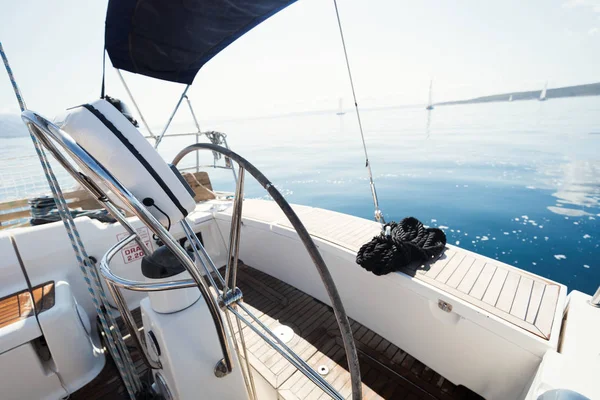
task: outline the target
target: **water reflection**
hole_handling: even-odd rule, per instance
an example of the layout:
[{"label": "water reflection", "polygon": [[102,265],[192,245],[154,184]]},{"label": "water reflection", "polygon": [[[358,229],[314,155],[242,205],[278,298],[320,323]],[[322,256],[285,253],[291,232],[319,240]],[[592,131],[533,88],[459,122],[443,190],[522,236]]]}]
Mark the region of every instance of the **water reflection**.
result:
[{"label": "water reflection", "polygon": [[426,127],[425,131],[426,133],[426,139],[429,139],[430,135],[431,118],[432,110],[427,110]]},{"label": "water reflection", "polygon": [[[593,293],[600,279],[600,265],[596,262],[600,239],[600,156],[600,135],[594,134],[600,125],[600,97],[554,100],[541,106],[538,102],[502,103],[440,107],[423,115],[423,107],[365,110],[362,114],[365,136],[383,210],[392,219],[412,215],[445,228],[449,242],[564,283],[571,288]],[[205,121],[205,128],[227,132],[230,146],[237,152],[246,157],[272,180],[291,202],[326,208],[372,219],[372,206],[361,141],[355,114],[348,112],[343,117],[330,112],[281,118],[229,121]],[[0,198],[4,197],[3,184],[14,185],[28,181],[10,178],[13,170],[46,184],[28,137],[11,147],[6,140],[0,148]],[[209,170],[213,187],[222,190],[234,190],[230,172]],[[173,138],[163,143],[161,151],[169,161],[184,145],[183,138]],[[16,164],[12,156],[26,152],[32,156],[31,170]],[[264,189],[249,179],[246,194],[250,197],[265,197]],[[33,193],[28,187],[16,189],[20,198]],[[429,139],[433,134],[433,111],[436,115],[435,138]]]},{"label": "water reflection", "polygon": [[[555,183],[558,190],[552,195],[557,198],[557,202],[555,206],[549,206],[548,210],[559,215],[572,216],[582,216],[591,215],[590,209],[600,207],[600,162],[596,161],[581,161],[577,160],[564,164],[559,167],[560,175]],[[578,208],[571,207],[576,205]]]}]

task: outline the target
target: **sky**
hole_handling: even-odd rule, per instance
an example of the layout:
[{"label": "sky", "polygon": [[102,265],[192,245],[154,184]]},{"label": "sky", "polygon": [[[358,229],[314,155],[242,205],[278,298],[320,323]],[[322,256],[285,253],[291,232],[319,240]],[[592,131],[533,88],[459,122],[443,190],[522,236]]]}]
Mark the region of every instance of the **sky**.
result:
[{"label": "sky", "polygon": [[[338,0],[345,35],[359,103],[364,108],[426,103],[429,83],[432,78],[434,101],[454,100],[511,91],[541,89],[547,80],[549,88],[600,81],[600,0],[509,0],[499,1],[463,0],[458,1]],[[252,117],[337,108],[340,97],[346,106],[351,105],[351,93],[332,0],[299,0],[239,39],[210,61],[200,70],[188,94],[201,121]],[[86,1],[76,0],[0,0],[0,37],[28,107],[50,117],[69,107],[93,100],[100,95],[104,20],[107,2],[103,0]],[[151,126],[164,124],[184,87],[129,73],[123,74]],[[6,74],[0,70],[0,113],[17,113],[17,104]],[[107,69],[107,94],[129,101],[117,76],[109,63]],[[191,116],[182,110],[175,121],[189,121]]]}]

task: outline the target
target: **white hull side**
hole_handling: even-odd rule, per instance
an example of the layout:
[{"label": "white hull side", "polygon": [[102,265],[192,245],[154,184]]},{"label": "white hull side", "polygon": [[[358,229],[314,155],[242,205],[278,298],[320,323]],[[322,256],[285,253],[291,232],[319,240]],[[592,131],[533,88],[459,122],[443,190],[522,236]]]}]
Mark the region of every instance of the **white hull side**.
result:
[{"label": "white hull side", "polygon": [[[456,384],[462,384],[489,399],[519,398],[530,382],[545,352],[557,348],[558,335],[554,334],[551,341],[544,340],[436,288],[398,272],[378,277],[360,268],[355,262],[355,252],[317,237],[316,242],[333,276],[349,316],[365,325],[418,359]],[[330,304],[317,272],[297,236],[292,230],[279,224],[265,221],[281,221],[281,213],[275,210],[274,203],[264,202],[265,206],[253,216],[245,217],[242,231],[240,259],[328,304]],[[228,237],[230,216],[220,212],[216,216],[224,237]],[[451,313],[442,312],[438,307],[439,299],[454,305]],[[295,207],[302,220],[302,212],[310,207]],[[246,206],[258,201],[246,200]],[[557,313],[562,314],[562,307],[558,307]],[[269,219],[269,204],[272,211]],[[559,323],[554,329],[560,329]]]}]

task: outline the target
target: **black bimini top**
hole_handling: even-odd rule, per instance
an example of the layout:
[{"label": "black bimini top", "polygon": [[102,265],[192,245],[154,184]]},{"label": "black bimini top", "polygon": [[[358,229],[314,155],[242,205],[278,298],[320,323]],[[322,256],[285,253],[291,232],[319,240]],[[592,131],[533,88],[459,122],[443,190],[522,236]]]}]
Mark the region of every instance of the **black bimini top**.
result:
[{"label": "black bimini top", "polygon": [[247,32],[297,0],[110,0],[107,11],[105,35],[105,46],[114,67],[120,69],[163,80],[187,84],[191,84],[200,68],[223,49]]}]

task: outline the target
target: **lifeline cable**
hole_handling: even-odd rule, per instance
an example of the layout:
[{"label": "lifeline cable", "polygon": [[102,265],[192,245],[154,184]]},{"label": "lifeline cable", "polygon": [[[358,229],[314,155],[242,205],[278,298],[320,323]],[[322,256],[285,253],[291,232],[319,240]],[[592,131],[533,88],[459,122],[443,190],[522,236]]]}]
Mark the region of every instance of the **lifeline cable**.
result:
[{"label": "lifeline cable", "polygon": [[333,0],[335,8],[339,30],[343,48],[350,84],[352,91],[356,114],[360,132],[365,156],[366,166],[368,172],[375,211],[375,219],[383,226],[385,222],[383,215],[379,207],[378,199],[372,173],[362,126],[353,80],[348,56],[343,32],[337,2],[337,0]]},{"label": "lifeline cable", "polygon": [[[99,276],[95,266],[89,258],[71,214],[66,204],[62,191],[42,146],[35,136],[30,131],[30,136],[51,190],[77,260],[105,333],[109,349],[125,385],[131,399],[136,399],[136,392],[140,391],[142,386],[133,366],[133,362],[127,350],[119,329],[110,329],[117,326],[109,306],[107,308],[108,300],[100,282]],[[27,108],[20,92],[1,42],[0,43],[0,55],[2,59],[21,110],[25,112]],[[93,278],[93,284],[89,277],[90,273]],[[123,363],[122,355],[126,359]]]}]

